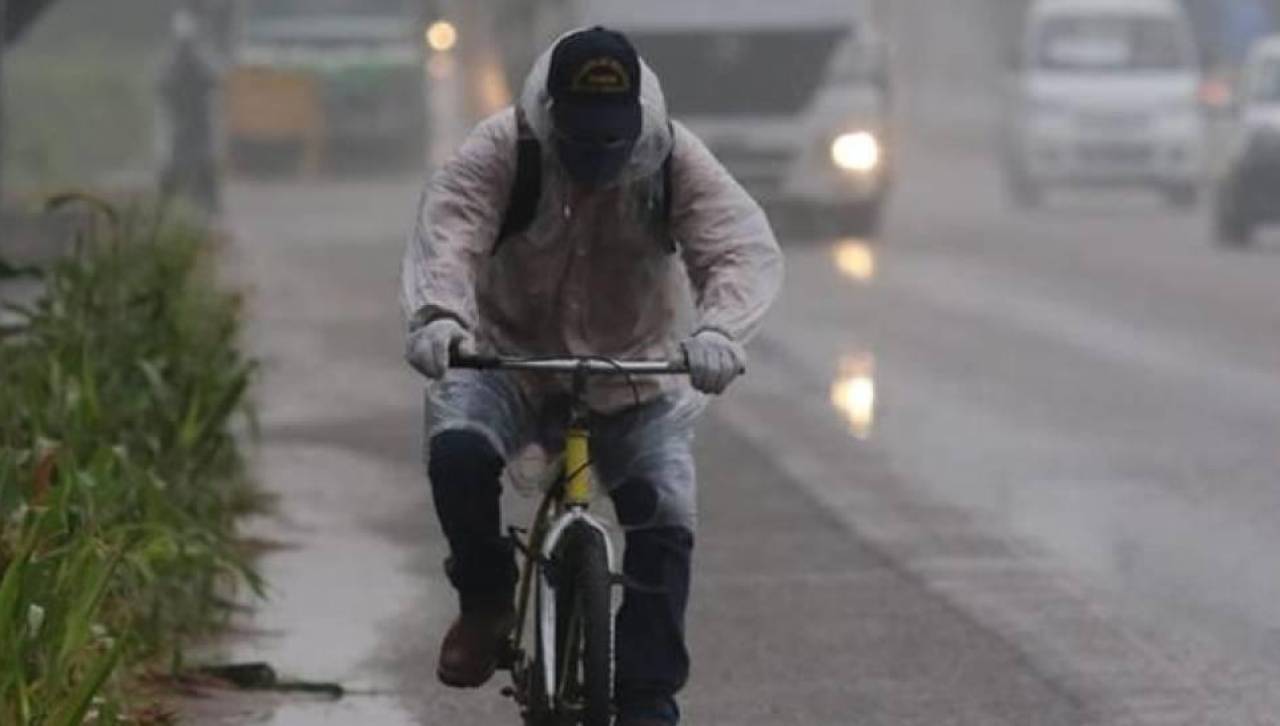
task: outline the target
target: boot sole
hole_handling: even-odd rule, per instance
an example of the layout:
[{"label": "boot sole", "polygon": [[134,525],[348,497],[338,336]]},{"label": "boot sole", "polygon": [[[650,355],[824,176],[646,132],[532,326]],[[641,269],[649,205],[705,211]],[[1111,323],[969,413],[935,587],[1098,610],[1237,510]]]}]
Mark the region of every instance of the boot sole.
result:
[{"label": "boot sole", "polygon": [[441,683],[451,688],[471,689],[480,688],[489,682],[492,678],[497,670],[496,663],[479,679],[466,677],[450,671],[442,667],[437,669],[437,676]]}]

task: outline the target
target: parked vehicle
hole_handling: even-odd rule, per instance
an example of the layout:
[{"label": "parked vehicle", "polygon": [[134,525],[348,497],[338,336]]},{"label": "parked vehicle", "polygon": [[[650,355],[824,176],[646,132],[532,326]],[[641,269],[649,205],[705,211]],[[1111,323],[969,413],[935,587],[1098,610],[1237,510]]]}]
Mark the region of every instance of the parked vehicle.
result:
[{"label": "parked vehicle", "polygon": [[325,166],[335,153],[352,148],[397,159],[419,160],[425,142],[424,3],[420,0],[243,0],[238,10],[231,72],[227,81],[226,124],[233,164],[239,167],[270,156],[287,156],[309,171]]},{"label": "parked vehicle", "polygon": [[1215,226],[1219,242],[1242,247],[1251,241],[1256,228],[1263,223],[1280,222],[1280,35],[1258,42],[1246,62],[1238,96],[1238,115],[1228,162],[1215,187]]},{"label": "parked vehicle", "polygon": [[1196,47],[1183,7],[1175,0],[1036,0],[1030,7],[1020,45],[1010,110],[1011,128],[1004,167],[1012,200],[1024,207],[1038,203],[1046,189],[1057,186],[1135,185],[1154,188],[1176,206],[1190,206],[1197,200],[1206,156],[1206,132],[1198,98],[1200,73]]}]

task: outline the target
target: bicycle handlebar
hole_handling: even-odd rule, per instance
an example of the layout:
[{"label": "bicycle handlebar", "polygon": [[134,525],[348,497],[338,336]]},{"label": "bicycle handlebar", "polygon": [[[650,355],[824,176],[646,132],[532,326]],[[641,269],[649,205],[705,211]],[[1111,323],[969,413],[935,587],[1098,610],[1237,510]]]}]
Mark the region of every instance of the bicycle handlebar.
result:
[{"label": "bicycle handlebar", "polygon": [[682,362],[647,360],[622,361],[599,357],[517,358],[506,358],[494,356],[454,356],[450,367],[463,369],[528,371],[548,373],[581,373],[591,375],[679,375],[689,373],[688,366]]}]

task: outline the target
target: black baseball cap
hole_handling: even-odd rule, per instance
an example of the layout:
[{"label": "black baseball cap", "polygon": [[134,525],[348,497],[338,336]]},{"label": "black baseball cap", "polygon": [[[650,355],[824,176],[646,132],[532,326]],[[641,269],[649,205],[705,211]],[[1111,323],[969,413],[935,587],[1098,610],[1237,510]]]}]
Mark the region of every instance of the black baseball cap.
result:
[{"label": "black baseball cap", "polygon": [[598,26],[566,35],[553,49],[547,81],[547,91],[552,100],[552,117],[558,134],[578,142],[610,144],[632,143],[639,138],[642,128],[640,96],[642,72],[639,57],[626,35]]}]

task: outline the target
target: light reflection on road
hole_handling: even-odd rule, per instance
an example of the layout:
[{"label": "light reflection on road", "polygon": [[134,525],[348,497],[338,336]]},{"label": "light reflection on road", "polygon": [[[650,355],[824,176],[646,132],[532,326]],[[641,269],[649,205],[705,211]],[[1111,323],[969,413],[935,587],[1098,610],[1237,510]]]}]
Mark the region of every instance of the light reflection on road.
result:
[{"label": "light reflection on road", "polygon": [[427,62],[427,68],[429,73],[432,78],[438,81],[452,78],[457,68],[457,63],[453,54],[449,53],[433,53]]},{"label": "light reflection on road", "polygon": [[487,58],[482,64],[477,74],[478,89],[477,93],[486,114],[496,113],[512,102],[512,92],[505,77],[502,66],[497,58]]},{"label": "light reflection on road", "polygon": [[870,354],[847,355],[841,362],[839,373],[831,388],[830,395],[831,403],[846,419],[854,436],[864,440],[870,437],[875,424],[876,406],[876,391],[874,365],[874,357]]},{"label": "light reflection on road", "polygon": [[877,262],[875,252],[867,242],[856,239],[847,239],[839,242],[833,247],[833,255],[837,268],[843,275],[859,282],[868,283],[875,279],[877,268]]}]

